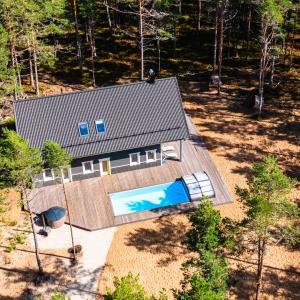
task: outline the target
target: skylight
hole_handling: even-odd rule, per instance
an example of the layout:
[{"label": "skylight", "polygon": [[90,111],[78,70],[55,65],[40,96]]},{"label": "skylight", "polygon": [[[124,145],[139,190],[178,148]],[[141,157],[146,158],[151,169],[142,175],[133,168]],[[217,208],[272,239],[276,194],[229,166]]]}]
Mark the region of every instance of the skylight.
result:
[{"label": "skylight", "polygon": [[96,120],[95,122],[97,133],[101,134],[105,133],[106,130],[104,120]]},{"label": "skylight", "polygon": [[84,137],[89,135],[89,130],[88,123],[86,122],[82,122],[78,124],[80,136]]}]

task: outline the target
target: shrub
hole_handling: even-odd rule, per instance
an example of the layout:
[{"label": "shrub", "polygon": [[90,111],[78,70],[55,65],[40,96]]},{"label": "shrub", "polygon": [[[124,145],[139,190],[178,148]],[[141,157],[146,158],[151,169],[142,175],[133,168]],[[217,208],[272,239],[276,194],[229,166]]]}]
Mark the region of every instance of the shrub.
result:
[{"label": "shrub", "polygon": [[25,234],[23,233],[21,233],[17,232],[14,237],[16,243],[19,244],[23,244],[25,243],[27,238]]},{"label": "shrub", "polygon": [[6,251],[6,252],[10,253],[16,250],[16,245],[15,241],[10,241],[10,244],[7,246]]},{"label": "shrub", "polygon": [[50,299],[53,300],[70,300],[71,298],[66,296],[64,293],[60,292],[56,292],[52,294]]},{"label": "shrub", "polygon": [[[140,284],[139,280],[139,276],[134,276],[131,272],[127,275],[119,278],[117,277],[114,278],[114,285],[115,289],[114,291],[108,290],[106,295],[104,297],[105,300],[155,300],[157,299],[153,296],[147,296],[145,292],[144,287]],[[167,296],[164,292],[160,292],[160,295],[158,300],[167,300]]]}]

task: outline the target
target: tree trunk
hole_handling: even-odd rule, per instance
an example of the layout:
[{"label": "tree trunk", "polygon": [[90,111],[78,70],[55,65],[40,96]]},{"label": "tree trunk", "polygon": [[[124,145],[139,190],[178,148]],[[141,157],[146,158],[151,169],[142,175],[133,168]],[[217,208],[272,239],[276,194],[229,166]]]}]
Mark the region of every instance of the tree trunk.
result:
[{"label": "tree trunk", "polygon": [[178,12],[181,16],[182,12],[182,4],[181,0],[178,0]]},{"label": "tree trunk", "polygon": [[262,40],[261,47],[260,69],[259,76],[259,94],[260,100],[259,113],[259,117],[261,116],[262,106],[263,97],[264,89],[264,84],[265,70],[267,55],[267,45],[265,40],[266,36],[266,26],[267,26],[264,22],[264,20],[262,20],[261,29],[261,36]]},{"label": "tree trunk", "polygon": [[29,39],[27,39],[28,53],[29,66],[30,72],[30,85],[33,87],[35,87],[34,80],[33,70],[32,59],[32,54],[31,47]]},{"label": "tree trunk", "polygon": [[270,72],[271,70],[269,84],[270,88],[273,88],[273,80],[275,65],[275,55],[273,55],[272,58],[271,64],[271,68]]},{"label": "tree trunk", "polygon": [[34,44],[33,49],[33,58],[34,66],[35,80],[35,84],[36,94],[38,95],[40,94],[39,87],[38,71],[37,64],[36,48]]},{"label": "tree trunk", "polygon": [[79,28],[77,12],[77,0],[73,0],[73,9],[75,25],[76,42],[77,52],[77,59],[79,64],[81,75],[83,72],[83,65],[82,58],[81,45],[79,32]]},{"label": "tree trunk", "polygon": [[161,52],[160,43],[160,39],[158,36],[157,41],[157,66],[158,64],[157,68],[158,76],[160,75],[161,67]]},{"label": "tree trunk", "polygon": [[215,16],[215,22],[214,39],[214,48],[213,65],[213,74],[215,74],[217,66],[217,52],[218,36],[218,19],[219,9],[219,5],[217,5]]},{"label": "tree trunk", "polygon": [[139,0],[139,32],[140,38],[140,52],[141,70],[141,80],[144,80],[144,47],[143,30],[143,16],[144,0]]},{"label": "tree trunk", "polygon": [[96,53],[94,36],[93,31],[94,33],[93,26],[94,28],[93,23],[94,23],[93,20],[92,12],[90,10],[88,20],[88,31],[89,41],[91,52],[92,71],[93,85],[94,88],[96,86],[95,77],[94,59],[96,57]]},{"label": "tree trunk", "polygon": [[295,16],[293,24],[292,35],[292,39],[290,52],[289,67],[289,71],[292,67],[294,58],[294,54],[295,38],[295,32],[296,26],[298,22],[298,9],[296,8],[295,12]]},{"label": "tree trunk", "polygon": [[77,259],[75,246],[74,239],[73,231],[70,211],[69,209],[67,197],[65,189],[65,185],[63,180],[63,176],[62,175],[62,180],[63,190],[65,198],[66,207],[68,215],[69,223],[70,232],[72,245],[74,259],[74,263],[77,263]]},{"label": "tree trunk", "polygon": [[266,238],[264,236],[263,238],[259,238],[258,245],[258,260],[257,275],[256,294],[255,299],[258,300],[259,300],[260,295],[262,286],[263,265],[265,253],[266,242]]},{"label": "tree trunk", "polygon": [[173,26],[173,36],[174,34],[173,39],[173,57],[177,56],[176,55],[177,41],[177,23],[175,18],[174,17]]},{"label": "tree trunk", "polygon": [[10,46],[11,56],[12,64],[14,68],[15,72],[18,82],[19,87],[20,89],[22,88],[22,84],[20,72],[18,60],[15,48],[15,45],[13,41],[10,41]]},{"label": "tree trunk", "polygon": [[27,194],[26,190],[23,194],[25,196],[25,200],[27,204],[28,209],[30,217],[31,225],[34,239],[35,251],[36,260],[38,267],[39,271],[40,272],[38,273],[42,275],[44,273],[42,265],[40,260],[38,248],[38,245],[36,233],[34,225],[34,222],[30,205],[30,202],[27,195]]},{"label": "tree trunk", "polygon": [[110,13],[109,7],[108,0],[104,0],[104,3],[106,7],[107,20],[108,22],[110,32],[112,32],[112,25]]},{"label": "tree trunk", "polygon": [[248,59],[249,53],[250,40],[251,26],[252,10],[251,4],[250,2],[249,6],[247,22],[247,46],[246,59]]},{"label": "tree trunk", "polygon": [[[116,10],[114,10],[114,27],[117,28],[118,26],[118,11]],[[118,6],[117,0],[115,0],[114,3],[115,8],[119,7]]]},{"label": "tree trunk", "polygon": [[221,78],[222,60],[223,58],[223,50],[224,32],[224,12],[226,5],[226,3],[225,3],[221,6],[220,17],[220,25],[219,42],[219,49],[218,66],[218,73],[220,80]]},{"label": "tree trunk", "polygon": [[230,26],[228,33],[228,38],[227,53],[227,59],[230,59],[231,55],[231,30],[232,30]]},{"label": "tree trunk", "polygon": [[202,0],[198,0],[198,9],[197,13],[198,11],[197,18],[197,30],[200,31],[201,27],[201,12]]}]

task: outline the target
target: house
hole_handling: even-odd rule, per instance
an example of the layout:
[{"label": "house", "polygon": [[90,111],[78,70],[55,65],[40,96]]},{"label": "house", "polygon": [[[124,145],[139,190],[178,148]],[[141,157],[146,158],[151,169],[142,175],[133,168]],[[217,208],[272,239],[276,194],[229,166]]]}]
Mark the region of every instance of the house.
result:
[{"label": "house", "polygon": [[[162,165],[164,161],[161,144],[179,140],[180,146],[179,161],[182,157],[182,141],[189,137],[189,132],[183,107],[177,79],[173,77],[171,78],[158,79],[152,82],[146,81],[50,96],[41,97],[34,99],[18,100],[14,102],[14,112],[16,120],[16,127],[18,134],[28,141],[30,146],[34,146],[42,149],[45,142],[51,140],[62,146],[72,157],[71,167],[62,171],[63,181],[74,181],[99,176],[103,176],[126,171]],[[61,180],[61,178],[55,178],[54,170],[46,169],[36,178],[37,186],[51,185]]]}]

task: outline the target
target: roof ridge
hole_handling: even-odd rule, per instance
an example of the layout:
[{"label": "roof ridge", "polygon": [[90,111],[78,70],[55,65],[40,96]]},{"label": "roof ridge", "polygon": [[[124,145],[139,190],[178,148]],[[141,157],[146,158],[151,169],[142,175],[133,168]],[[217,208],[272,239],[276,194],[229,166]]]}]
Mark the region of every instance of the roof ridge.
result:
[{"label": "roof ridge", "polygon": [[[14,104],[22,102],[42,100],[42,99],[56,97],[61,97],[63,96],[72,94],[89,93],[101,90],[107,89],[118,88],[131,85],[137,85],[145,83],[147,83],[147,81],[143,80],[145,81],[141,81],[129,83],[120,84],[109,86],[100,87],[91,89],[84,89],[84,90],[68,92],[59,94],[55,94],[44,96],[38,96],[32,97],[25,99],[18,99],[13,101]],[[167,80],[176,79],[176,76],[170,76],[172,77],[160,78],[156,79],[156,81],[160,81]]]}]

